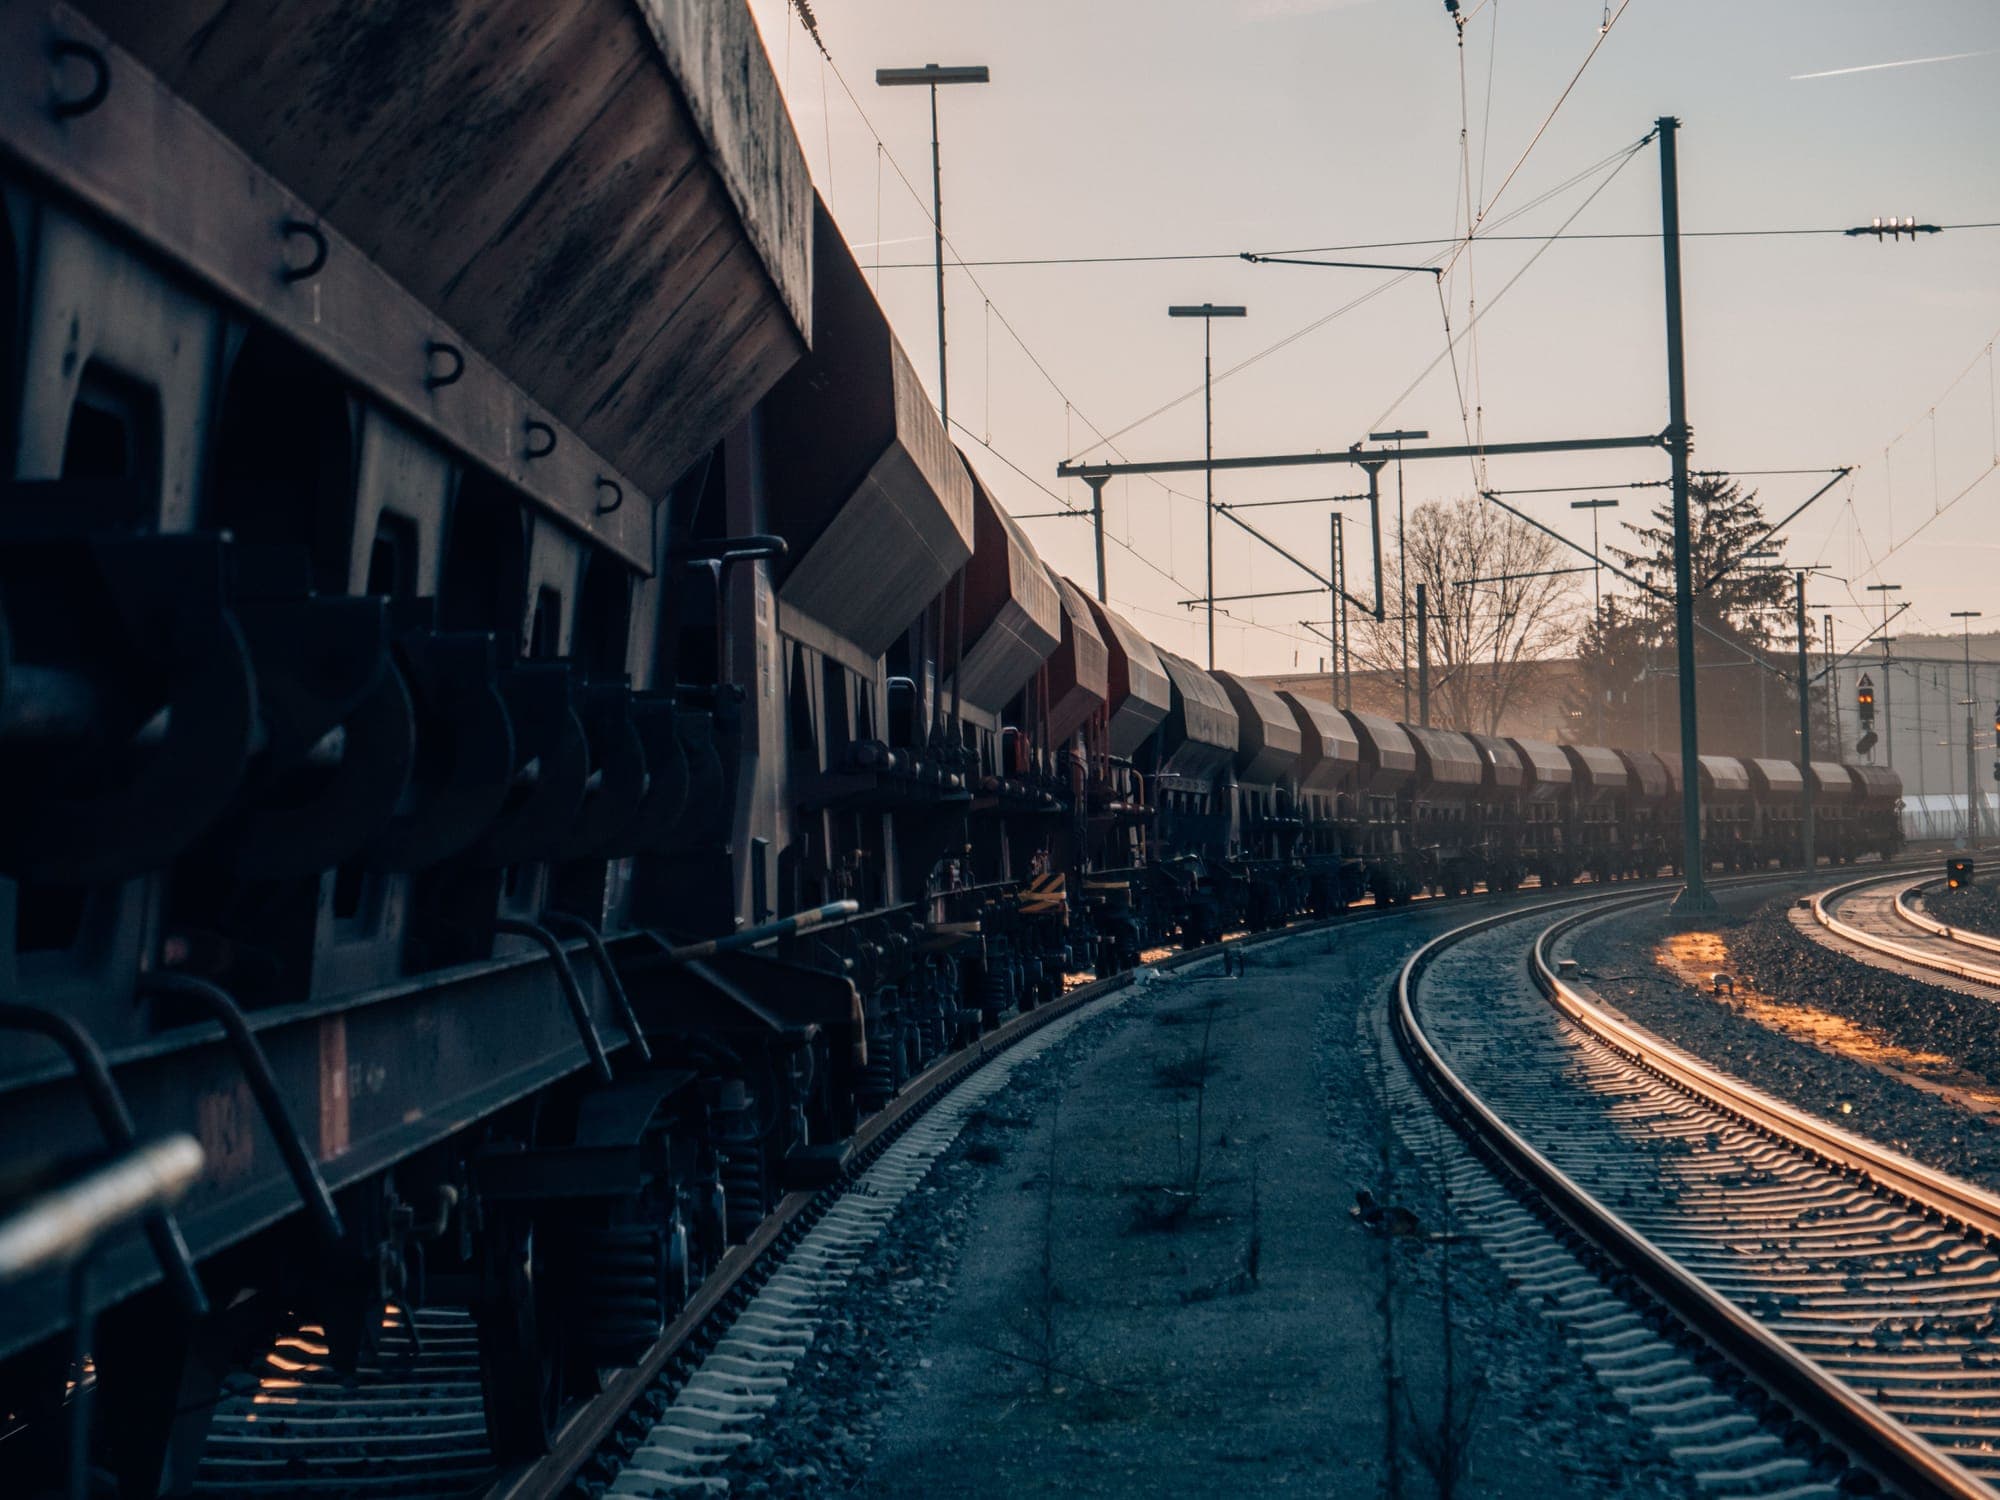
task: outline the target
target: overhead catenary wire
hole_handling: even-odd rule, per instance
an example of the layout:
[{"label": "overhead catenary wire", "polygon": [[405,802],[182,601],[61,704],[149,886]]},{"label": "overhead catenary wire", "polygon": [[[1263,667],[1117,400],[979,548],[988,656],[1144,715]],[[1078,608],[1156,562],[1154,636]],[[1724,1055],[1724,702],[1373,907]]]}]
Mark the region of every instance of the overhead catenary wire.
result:
[{"label": "overhead catenary wire", "polygon": [[[1464,386],[1460,377],[1455,353],[1457,344],[1472,332],[1472,324],[1454,338],[1440,280],[1437,284],[1440,312],[1446,338],[1445,350],[1430,362],[1382,415],[1368,425],[1372,428],[1380,428],[1397,407],[1446,359],[1450,360],[1460,405],[1460,415],[1467,448],[1476,446],[1464,397]],[[1587,209],[1632,158],[1655,137],[1650,131],[1646,136],[1604,160],[1612,163],[1611,169],[1564,221],[1565,228]],[[1225,516],[1281,557],[1322,583],[1328,582],[1318,571],[1224,508]],[[1546,241],[1502,288],[1490,304],[1472,319],[1474,324],[1515,286],[1548,247]],[[1483,478],[1478,457],[1471,457],[1474,487],[1491,499],[1496,497],[1483,489]],[[1504,509],[1513,509],[1498,501]],[[1600,561],[1593,556],[1593,565]]]},{"label": "overhead catenary wire", "polygon": [[[988,258],[953,262],[968,269],[1056,267],[1243,260],[1247,254],[1266,259],[1300,255],[1341,254],[1401,249],[1439,249],[1459,242],[1459,236],[1281,247],[1251,252],[1246,250],[1115,254],[1084,254]],[[1728,238],[1847,237],[1848,229],[1838,226],[1799,226],[1701,230],[1683,228],[1681,239]],[[1659,230],[1593,231],[1564,234],[1553,237],[1565,243],[1659,240]],[[1538,243],[1551,237],[1529,233],[1512,234],[1483,233],[1475,237],[1483,244]],[[931,261],[870,262],[866,270],[932,270]],[[1973,231],[2000,229],[2000,220],[1940,224],[1940,230]]]},{"label": "overhead catenary wire", "polygon": [[[1490,312],[1538,261],[1555,240],[1549,237],[1456,336],[1448,339],[1446,349],[1430,361],[1423,369],[1364,430],[1379,430],[1395,412],[1436,368],[1453,354],[1457,344]],[[1564,220],[1564,225],[1574,222],[1616,178],[1622,170],[1654,137],[1651,133],[1615,154],[1615,165]]]},{"label": "overhead catenary wire", "polygon": [[949,235],[940,229],[924,196],[904,170],[838,65],[815,29],[813,35],[834,77],[886,160],[929,226],[936,230],[953,266],[960,269],[987,303],[991,312],[1050,388],[1104,444],[1109,444],[1096,424],[1090,421],[1014,325],[983,283],[975,276]]},{"label": "overhead catenary wire", "polygon": [[[1945,499],[1939,490],[1936,448],[1936,411],[1984,361],[1991,367],[1995,345],[2000,342],[2000,329],[1996,329],[1939,393],[1883,447],[1882,469],[1884,478],[1887,547],[1878,557],[1868,542],[1856,514],[1854,536],[1869,561],[1862,577],[1880,577],[1880,568],[1954,508],[2000,468],[2000,439],[1990,442],[1988,464]],[[1930,424],[1934,492],[1932,512],[1900,539],[1895,535],[1892,452],[1922,424]],[[2000,431],[1989,414],[1989,439]],[[1854,514],[1850,496],[1849,514]]]},{"label": "overhead catenary wire", "polygon": [[[1512,166],[1480,211],[1481,220],[1499,200],[1530,157],[1559,112],[1629,6],[1631,0],[1620,0],[1617,9],[1601,27],[1596,39]],[[1476,235],[1477,223],[1468,224],[1465,245],[1469,246]],[[1455,250],[1447,266],[1456,261],[1460,252]]]},{"label": "overhead catenary wire", "polygon": [[[1220,385],[1374,300],[1414,274],[1436,274],[1436,265],[1429,263],[1419,268],[1400,272],[1297,328],[1214,375],[1211,384]],[[1512,222],[1617,163],[1632,149],[1622,146],[1576,172],[1495,221],[1495,227]],[[1100,442],[1071,452],[1064,463],[1077,463],[1099,446],[1112,447],[1116,440],[1202,394],[1204,386],[1195,384],[1106,435],[1096,429]],[[1447,247],[1461,242],[1457,238],[1419,242],[1428,245]],[[1428,259],[1433,263],[1441,259],[1445,252],[1441,248]],[[1547,235],[1523,237],[1532,241],[1547,242]]]},{"label": "overhead catenary wire", "polygon": [[[1004,466],[1063,509],[1049,517],[1030,517],[1015,515],[1015,519],[1087,518],[1088,513],[1029,473],[1004,452],[954,418],[951,425],[964,436],[976,443]],[[1161,567],[1124,539],[1107,532],[1106,539],[1138,563],[1179,590],[1191,590],[1193,585],[1181,579],[1168,567]],[[1267,623],[1230,616],[1241,626],[1263,630],[1287,641],[1295,638]],[[1199,501],[1198,497],[1168,488],[1166,493],[1175,498]],[[1181,617],[1150,610],[1144,610],[1163,618],[1182,623]],[[1123,605],[1124,608],[1139,609],[1137,605]],[[1218,613],[1228,615],[1228,611],[1218,609]]]},{"label": "overhead catenary wire", "polygon": [[1492,21],[1488,31],[1488,68],[1483,107],[1481,153],[1478,199],[1485,203],[1486,172],[1491,141],[1491,120],[1497,57],[1498,28],[1500,12],[1498,2],[1494,0]]},{"label": "overhead catenary wire", "polygon": [[[1494,218],[1495,206],[1524,169],[1524,165],[1547,134],[1553,121],[1577,86],[1579,80],[1604,40],[1602,34],[1586,56],[1505,176],[1492,198],[1476,207],[1481,220],[1474,231],[1449,241],[1371,242],[1378,247],[1413,245],[1429,248],[1448,246],[1450,252],[1444,263],[1448,266],[1467,253],[1467,246],[1476,240],[1532,242],[1537,246],[1535,256],[1530,258],[1530,265],[1556,241],[1629,240],[1639,241],[1659,238],[1656,231],[1634,232],[1605,231],[1584,233],[1569,232],[1568,224],[1574,222],[1574,214],[1554,236],[1529,234],[1501,234],[1498,229],[1514,217],[1513,212],[1502,218]],[[994,302],[973,269],[999,264],[1050,264],[1127,263],[1138,260],[1215,260],[1235,258],[1240,252],[1206,254],[1090,257],[1043,257],[1010,261],[994,260],[967,261],[959,252],[958,248],[946,240],[950,266],[966,276],[990,305],[989,316],[998,318],[1004,330],[1022,351],[1037,374],[1076,414],[1078,420],[1097,441],[1093,446],[1118,453],[1115,440],[1141,423],[1134,422],[1109,435],[1076,406],[1063,386],[1001,307]],[[799,7],[802,24],[806,25],[839,85],[860,118],[874,136],[878,151],[878,199],[881,161],[887,160],[926,220],[930,218],[929,205],[887,147],[851,85],[825,48],[825,43],[804,13],[804,7]],[[1334,316],[1338,316],[1387,291],[1396,282],[1388,282],[1344,304],[1330,316],[1319,320],[1219,374],[1218,379],[1227,379],[1321,327]],[[1686,238],[1715,237],[1833,235],[1844,234],[1844,229],[1829,226],[1824,228],[1690,230],[1683,232]],[[1941,485],[1934,494],[1934,513],[1907,537],[1896,539],[1891,528],[1891,551],[1912,541],[1940,515],[1960,501],[1991,472],[1990,468],[1946,498]],[[2000,442],[2000,393],[1996,393],[1990,401],[1991,423],[1996,442]],[[1478,385],[1475,371],[1469,401],[1461,379],[1461,416],[1466,415],[1468,406],[1477,408]],[[1481,308],[1459,333],[1460,338],[1473,338],[1470,352],[1476,353],[1477,318],[1488,308]],[[1199,500],[1181,494],[1154,476],[1144,476],[1169,498]],[[1074,508],[1069,498],[1057,494],[1046,485],[1031,480],[1038,492],[1054,497],[1067,511]],[[1120,542],[1120,549],[1139,559],[1144,566],[1169,578],[1174,575],[1158,568],[1127,544]],[[2000,220],[1944,226],[1948,228],[1983,229],[2000,227]],[[1489,71],[1488,94],[1484,104],[1489,116],[1492,105],[1492,75],[1495,70],[1494,57],[1489,53]],[[1481,175],[1483,180],[1486,154],[1490,149],[1490,138],[1482,138]],[[878,260],[873,265],[878,277],[881,270],[892,268],[898,263]],[[1007,459],[1006,468],[1026,479],[1027,475],[1019,466]],[[1347,247],[1301,247],[1305,252],[1342,250]],[[1613,25],[1629,5],[1629,0],[1625,0],[1611,19]],[[1989,363],[1989,385],[1994,384],[1991,372],[1991,352],[1990,348],[1981,351]],[[1448,342],[1444,358],[1452,358],[1453,343]],[[992,436],[989,419],[986,425],[989,430],[980,435],[989,440]],[[1523,204],[1515,213],[1525,212],[1535,204]],[[1434,360],[1425,373],[1429,375],[1439,361]],[[1927,411],[1916,420],[1924,420],[1932,414]],[[1473,13],[1478,14],[1489,6],[1483,4]],[[1139,421],[1145,421],[1158,414],[1157,410]],[[1497,20],[1498,5],[1490,5]],[[1407,273],[1398,273],[1394,281],[1400,281]],[[832,165],[829,145],[829,174]],[[822,75],[822,89],[827,88]],[[912,267],[924,263],[911,262]]]},{"label": "overhead catenary wire", "polygon": [[[939,230],[937,234],[953,265],[966,271],[967,278],[985,301],[989,317],[997,319],[1047,385],[1064,402],[1066,423],[1071,413],[1098,438],[1098,443],[1123,458],[1122,452],[1076,404],[976,276],[971,274],[951,237]],[[835,79],[873,138],[882,159],[887,160],[927,223],[938,229],[928,204],[894,155],[815,29],[812,35]],[[991,445],[990,434],[975,435],[955,419],[950,424],[1001,461],[1008,468],[1067,509],[1073,508],[1070,499],[1048,488]],[[1121,542],[1120,549],[1155,573],[1184,590],[1191,587],[1166,569],[1161,569],[1130,544]],[[1236,619],[1228,610],[1216,611],[1244,627],[1263,630],[1284,640],[1296,641],[1297,636],[1254,621]],[[1144,476],[1170,499],[1191,499],[1155,476]]]},{"label": "overhead catenary wire", "polygon": [[[1474,389],[1473,406],[1480,415],[1474,423],[1467,425],[1465,386],[1451,340],[1450,319],[1443,288],[1459,252],[1439,270],[1436,285],[1466,445],[1473,446],[1476,430],[1483,428],[1483,404],[1479,396],[1476,328],[1477,292],[1475,261],[1468,248],[1484,205],[1483,184],[1480,205],[1475,208],[1471,167],[1465,55],[1466,24],[1462,20],[1457,29],[1457,67],[1459,88],[1460,126],[1459,178],[1462,192],[1466,246],[1464,257],[1468,335],[1473,337],[1467,351]],[[1482,466],[1475,458],[1468,463],[1475,486],[1483,479]],[[1371,431],[1381,424],[1370,424]]]},{"label": "overhead catenary wire", "polygon": [[[1552,241],[1545,237],[1537,249],[1506,283],[1486,307],[1478,311],[1459,335],[1453,337],[1448,309],[1443,298],[1441,276],[1434,278],[1446,342],[1443,353],[1432,360],[1382,417],[1369,424],[1370,429],[1381,427],[1391,413],[1447,358],[1452,362],[1455,387],[1458,391],[1462,426],[1465,430],[1466,447],[1476,446],[1456,356],[1457,344],[1474,331],[1479,320],[1509,292],[1544,254]],[[1608,165],[1610,169],[1583,200],[1564,220],[1559,229],[1567,229],[1609,185],[1629,161],[1653,139],[1653,131],[1637,141],[1609,154],[1519,209],[1510,218],[1527,211],[1557,193],[1584,181]],[[1343,311],[1375,296],[1416,271],[1410,270],[1399,273],[1389,281],[1382,283],[1343,308],[1293,333],[1224,372],[1224,378],[1254,363],[1312,331]],[[1246,524],[1238,517],[1230,516],[1233,521],[1272,550],[1316,579],[1320,578],[1318,572]],[[1187,397],[1182,397],[1114,433],[1113,437],[1120,436]],[[1479,461],[1474,457],[1470,462],[1475,489],[1480,485],[1482,478]]]}]

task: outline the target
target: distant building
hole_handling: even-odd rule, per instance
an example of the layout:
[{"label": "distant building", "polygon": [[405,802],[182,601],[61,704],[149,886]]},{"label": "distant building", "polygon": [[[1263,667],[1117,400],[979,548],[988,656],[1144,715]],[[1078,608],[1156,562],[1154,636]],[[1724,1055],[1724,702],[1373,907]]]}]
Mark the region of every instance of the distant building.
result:
[{"label": "distant building", "polygon": [[[1885,651],[1878,638],[1839,662],[1832,676],[1842,759],[1894,766],[1911,796],[1954,797],[1963,809],[1967,776],[1966,723],[1971,721],[1973,782],[1988,802],[1996,786],[1995,716],[2000,712],[2000,634],[1973,634],[1970,639],[1972,677],[1970,694],[1964,665],[1967,643],[1961,635],[1895,635]],[[1858,754],[1857,692],[1864,675],[1874,690],[1876,743],[1869,754]]]}]

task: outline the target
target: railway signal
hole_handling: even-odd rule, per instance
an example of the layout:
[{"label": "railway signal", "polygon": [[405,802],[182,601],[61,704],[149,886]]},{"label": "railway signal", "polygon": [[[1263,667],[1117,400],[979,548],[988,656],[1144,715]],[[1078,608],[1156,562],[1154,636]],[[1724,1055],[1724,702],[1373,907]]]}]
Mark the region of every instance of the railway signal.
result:
[{"label": "railway signal", "polygon": [[1873,684],[1870,675],[1863,674],[1858,683],[1856,696],[1858,721],[1862,732],[1856,744],[1856,754],[1870,754],[1877,741],[1877,737],[1873,727],[1875,713]]}]

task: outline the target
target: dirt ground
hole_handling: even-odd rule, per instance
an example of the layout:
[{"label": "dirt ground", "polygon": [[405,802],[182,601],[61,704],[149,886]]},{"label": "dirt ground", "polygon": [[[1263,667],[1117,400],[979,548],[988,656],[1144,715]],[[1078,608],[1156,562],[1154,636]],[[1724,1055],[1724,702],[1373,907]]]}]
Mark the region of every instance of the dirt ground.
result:
[{"label": "dirt ground", "polygon": [[1162,979],[1023,1113],[998,1105],[964,1148],[983,1173],[948,1287],[870,1432],[868,1464],[843,1488],[862,1496],[1386,1493],[1382,1309],[1385,1251],[1395,1266],[1402,1494],[1432,1494],[1424,1453],[1457,1446],[1470,1460],[1460,1495],[1684,1493],[1689,1482],[1592,1379],[1546,1318],[1511,1293],[1476,1249],[1455,1255],[1454,1409],[1473,1415],[1459,1440],[1439,1441],[1443,1341],[1432,1211],[1413,1163],[1400,1159],[1392,1239],[1351,1215],[1357,1187],[1379,1185],[1384,1130],[1371,1028],[1358,1024],[1409,949],[1452,918],[1418,915],[1256,952],[1247,978]]}]

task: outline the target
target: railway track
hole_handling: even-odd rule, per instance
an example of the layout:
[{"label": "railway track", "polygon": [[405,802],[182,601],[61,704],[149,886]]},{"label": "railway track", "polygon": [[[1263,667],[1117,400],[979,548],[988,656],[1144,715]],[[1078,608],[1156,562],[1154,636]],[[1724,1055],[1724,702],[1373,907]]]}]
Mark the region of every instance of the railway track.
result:
[{"label": "railway track", "polygon": [[[701,1472],[743,1440],[734,1433],[770,1403],[809,1338],[815,1311],[838,1286],[906,1192],[955,1136],[964,1116],[1019,1064],[1023,1043],[1053,1044],[1066,1027],[1160,973],[1217,960],[1225,945],[1219,943],[1167,955],[1131,972],[1079,986],[935,1064],[858,1132],[854,1162],[841,1182],[784,1199],[750,1243],[733,1250],[647,1356],[569,1419],[553,1451],[542,1461],[501,1473],[480,1500],[553,1500],[576,1493],[580,1475],[594,1492],[637,1494],[703,1488]],[[1411,907],[1370,907],[1256,934],[1232,934],[1228,948],[1253,947],[1337,926],[1395,919]]]},{"label": "railway track", "polygon": [[[649,1493],[648,1485],[686,1486],[737,1443],[732,1433],[768,1404],[809,1335],[814,1309],[835,1292],[860,1249],[951,1138],[973,1095],[997,1087],[1018,1045],[1108,999],[1144,974],[1215,959],[1221,944],[1165,956],[1131,975],[1085,983],[936,1063],[859,1131],[851,1163],[839,1183],[791,1195],[708,1275],[682,1314],[638,1362],[606,1376],[598,1393],[574,1405],[545,1459],[498,1468],[485,1449],[473,1341],[461,1311],[429,1308],[415,1315],[419,1338],[411,1342],[400,1318],[386,1325],[380,1356],[348,1384],[332,1373],[316,1328],[301,1329],[279,1343],[255,1380],[224,1402],[197,1481],[201,1494],[266,1493],[275,1479],[299,1493],[385,1497],[455,1494],[494,1500],[549,1500],[593,1490]],[[1338,925],[1394,919],[1410,907],[1367,908],[1230,941],[1254,945]],[[1618,886],[1617,904],[1654,898],[1673,881]],[[1532,890],[1496,900],[1566,906],[1577,902]],[[1521,920],[1518,909],[1488,921]],[[615,1476],[629,1469],[631,1477],[620,1491]]]},{"label": "railway track", "polygon": [[[1393,1017],[1401,1050],[1429,1094],[1475,1148],[1603,1261],[1613,1280],[1634,1282],[1689,1332],[1648,1371],[1662,1390],[1686,1383],[1685,1400],[1652,1407],[1671,1447],[1681,1432],[1699,1453],[1745,1444],[1767,1456],[1748,1470],[1802,1492],[1833,1493],[1844,1461],[1905,1494],[1988,1495],[2000,1474],[2000,1199],[1827,1125],[1735,1081],[1617,1017],[1559,968],[1565,937],[1585,922],[1632,911],[1654,898],[1589,896],[1551,924],[1539,914],[1501,913],[1443,934],[1414,955],[1399,978]],[[1703,1383],[1725,1388],[1746,1379],[1765,1394],[1762,1421]],[[1603,1285],[1589,1293],[1563,1285],[1562,1298],[1604,1297]]]},{"label": "railway track", "polygon": [[360,1365],[352,1383],[333,1370],[323,1328],[306,1324],[277,1342],[252,1386],[229,1393],[215,1412],[194,1487],[196,1497],[359,1495],[374,1493],[462,1494],[489,1479],[493,1471],[478,1380],[477,1336],[469,1314],[460,1309],[425,1309],[410,1315],[390,1309],[376,1351]]},{"label": "railway track", "polygon": [[1878,959],[1885,958],[1937,972],[1976,986],[2000,989],[2000,939],[1941,923],[1918,906],[1912,898],[1943,882],[1935,877],[1912,879],[1906,874],[1862,878],[1814,895],[1812,905],[1813,920],[1835,947],[1843,946]]},{"label": "railway track", "polygon": [[[700,1471],[736,1444],[732,1431],[760,1411],[809,1337],[814,1308],[837,1290],[846,1270],[983,1095],[1000,1086],[1026,1043],[1053,1044],[1061,1028],[1156,973],[1217,959],[1222,944],[1162,956],[1136,971],[1080,985],[938,1061],[861,1127],[843,1178],[822,1189],[792,1193],[707,1275],[680,1316],[636,1363],[606,1375],[599,1391],[570,1410],[548,1455],[536,1463],[496,1466],[487,1447],[470,1316],[460,1309],[423,1309],[411,1321],[397,1313],[386,1320],[379,1351],[348,1381],[335,1372],[320,1328],[294,1328],[226,1396],[203,1454],[195,1492],[204,1495],[291,1493],[344,1497],[480,1496],[484,1500],[548,1500],[612,1486],[629,1469],[628,1492],[651,1493],[650,1486],[701,1488]],[[1231,934],[1230,949],[1347,924],[1393,919],[1411,907],[1366,908],[1254,935]]]}]

